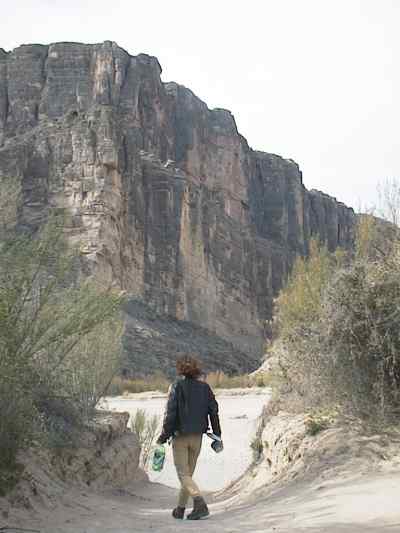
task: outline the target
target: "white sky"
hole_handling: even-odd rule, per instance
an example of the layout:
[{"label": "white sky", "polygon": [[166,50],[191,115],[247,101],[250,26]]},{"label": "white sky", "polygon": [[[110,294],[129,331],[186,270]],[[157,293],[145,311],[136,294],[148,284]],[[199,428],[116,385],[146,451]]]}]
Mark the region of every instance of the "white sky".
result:
[{"label": "white sky", "polygon": [[294,159],[300,164],[306,187],[319,189],[354,207],[374,205],[376,198],[376,183],[387,178],[400,178],[400,0],[200,0],[11,0],[0,0],[0,47],[9,50],[23,43],[47,43],[61,41],[100,42],[107,40],[115,41],[133,55],[142,52],[157,56],[163,68],[162,80],[179,82],[190,88],[211,107],[222,107],[232,110],[240,130],[252,147]]}]

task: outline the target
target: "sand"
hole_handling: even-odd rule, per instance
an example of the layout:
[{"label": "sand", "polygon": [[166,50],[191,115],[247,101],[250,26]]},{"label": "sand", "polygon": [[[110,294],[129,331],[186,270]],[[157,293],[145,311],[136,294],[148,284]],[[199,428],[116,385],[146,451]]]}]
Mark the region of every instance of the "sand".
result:
[{"label": "sand", "polygon": [[[43,511],[29,521],[21,519],[19,526],[36,530],[42,533],[165,533],[188,532],[223,533],[308,532],[385,533],[400,532],[400,465],[389,458],[384,460],[385,467],[360,469],[357,461],[348,463],[346,467],[331,467],[330,455],[322,457],[316,475],[307,475],[307,465],[304,473],[284,482],[267,483],[267,473],[263,484],[262,467],[248,470],[237,485],[215,496],[208,495],[211,517],[203,522],[177,521],[171,517],[171,510],[175,504],[177,495],[176,483],[168,474],[164,480],[172,486],[143,480],[131,483],[128,487],[111,489],[100,492],[84,491],[74,488],[58,498],[53,507]],[[247,439],[254,429],[255,416],[261,406],[251,395],[246,398],[241,397],[220,399],[226,442],[230,434],[239,453],[224,457],[225,480],[234,477],[233,468],[243,471],[249,460]],[[220,485],[217,476],[214,480],[212,472],[218,468],[210,469],[199,463],[199,476],[206,474],[204,488]],[[249,409],[248,419],[231,417],[241,416],[244,408]],[[238,437],[238,428],[247,433],[246,439]],[[158,409],[165,399],[161,398],[153,406]],[[115,406],[128,405],[115,399]]]},{"label": "sand", "polygon": [[310,532],[385,533],[400,531],[400,474],[378,474],[364,479],[359,478],[327,480],[323,486],[300,482],[284,489],[271,496],[266,496],[260,493],[245,501],[222,501],[210,504],[211,518],[200,523],[174,520],[169,513],[176,500],[176,490],[162,485],[144,482],[119,490],[112,490],[97,494],[84,493],[76,503],[77,494],[71,493],[63,498],[63,507],[45,517],[45,527],[33,523],[29,524],[43,533],[137,533],[161,532],[166,533],[179,532],[236,533],[295,532],[306,531]]},{"label": "sand", "polygon": [[[202,451],[198,461],[195,476],[195,480],[204,491],[215,491],[223,488],[243,474],[252,461],[252,451],[249,444],[254,437],[257,425],[257,419],[261,414],[263,407],[268,400],[270,395],[269,390],[262,393],[239,394],[230,392],[218,395],[225,451],[220,454],[215,454],[210,447],[211,442],[209,438],[203,437]],[[108,398],[104,404],[109,410],[124,411],[134,414],[137,409],[144,409],[150,416],[156,414],[162,417],[166,400],[165,396],[158,397],[142,395],[138,398]],[[179,484],[173,463],[171,446],[166,445],[167,454],[165,467],[161,473],[154,473],[149,469],[148,473],[151,481],[161,483],[171,487],[178,488]]]}]

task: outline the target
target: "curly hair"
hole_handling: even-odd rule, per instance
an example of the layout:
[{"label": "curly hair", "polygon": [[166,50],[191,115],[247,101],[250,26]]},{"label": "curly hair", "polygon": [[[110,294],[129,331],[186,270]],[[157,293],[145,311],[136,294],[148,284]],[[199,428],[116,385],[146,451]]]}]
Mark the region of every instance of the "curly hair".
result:
[{"label": "curly hair", "polygon": [[200,363],[196,357],[188,355],[178,358],[176,363],[176,367],[178,375],[182,375],[189,378],[197,378],[202,375],[202,371]]}]

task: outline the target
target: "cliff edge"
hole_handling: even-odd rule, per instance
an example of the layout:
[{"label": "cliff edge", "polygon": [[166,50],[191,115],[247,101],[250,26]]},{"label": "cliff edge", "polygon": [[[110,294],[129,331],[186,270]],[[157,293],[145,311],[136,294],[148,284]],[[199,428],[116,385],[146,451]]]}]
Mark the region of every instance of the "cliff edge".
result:
[{"label": "cliff edge", "polygon": [[[10,52],[0,51],[0,176],[11,176],[22,182],[23,204],[20,216],[20,225],[33,226],[41,223],[50,207],[66,209],[69,214],[67,231],[71,242],[79,242],[89,272],[96,268],[103,276],[122,288],[158,319],[171,318],[167,338],[179,337],[178,344],[167,341],[165,350],[157,350],[157,360],[168,369],[168,362],[181,352],[197,350],[186,326],[192,327],[207,340],[207,353],[202,355],[215,367],[248,371],[256,368],[263,351],[265,321],[271,318],[272,301],[284,282],[296,256],[307,254],[310,240],[314,235],[327,243],[330,249],[351,247],[355,216],[353,210],[322,193],[305,190],[298,164],[275,155],[252,150],[238,132],[233,114],[223,109],[211,110],[188,89],[175,83],[162,83],[161,68],[156,58],[143,54],[132,56],[112,41],[100,44],[57,43],[49,45],[24,45]],[[163,333],[143,323],[142,317],[135,314],[129,319],[126,367],[145,374],[148,369],[142,353],[152,353],[155,342],[162,347]],[[135,338],[140,340],[142,349],[135,353]]]}]

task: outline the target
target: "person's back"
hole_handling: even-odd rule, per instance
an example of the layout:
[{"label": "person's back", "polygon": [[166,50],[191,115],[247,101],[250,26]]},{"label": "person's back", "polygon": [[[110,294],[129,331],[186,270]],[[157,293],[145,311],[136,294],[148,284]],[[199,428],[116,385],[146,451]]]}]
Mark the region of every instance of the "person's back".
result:
[{"label": "person's back", "polygon": [[[178,392],[178,410],[177,431],[181,434],[199,433],[202,434],[208,431],[209,425],[208,417],[215,419],[218,414],[218,406],[213,393],[209,385],[202,381],[188,377],[177,382]],[[216,430],[220,433],[220,429]]]},{"label": "person's back", "polygon": [[164,418],[163,429],[157,443],[164,443],[172,436],[173,449],[175,466],[182,486],[179,496],[178,507],[173,510],[173,517],[183,519],[189,495],[193,497],[194,505],[193,511],[188,515],[188,519],[196,520],[207,517],[209,513],[207,506],[197,486],[192,479],[202,442],[202,435],[208,431],[210,420],[214,435],[221,437],[221,431],[218,413],[218,404],[209,385],[199,379],[201,372],[198,361],[192,357],[185,357],[177,360],[177,370],[179,375],[184,377],[178,380],[171,386]]}]

